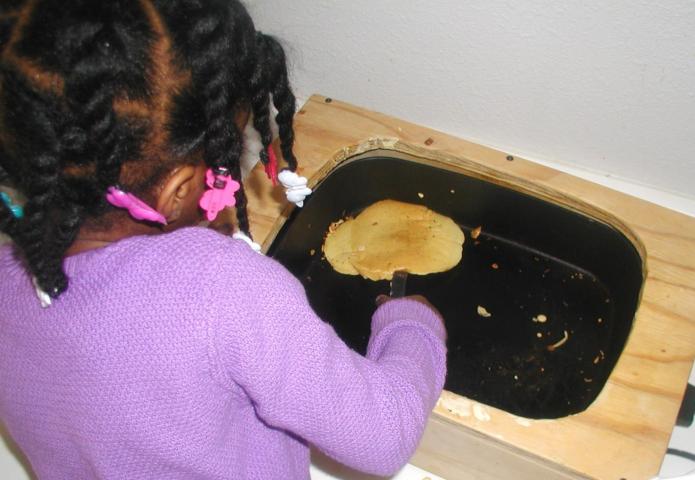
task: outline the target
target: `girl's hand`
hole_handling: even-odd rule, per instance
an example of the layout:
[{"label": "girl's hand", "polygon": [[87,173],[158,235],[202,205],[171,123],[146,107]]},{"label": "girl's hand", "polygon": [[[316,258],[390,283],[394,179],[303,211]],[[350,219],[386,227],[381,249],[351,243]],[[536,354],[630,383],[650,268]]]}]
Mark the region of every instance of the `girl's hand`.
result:
[{"label": "girl's hand", "polygon": [[[413,300],[418,302],[428,307],[432,310],[441,318],[442,318],[440,313],[424,296],[420,295],[412,295],[408,296],[402,297],[401,298]],[[389,301],[393,300],[393,298],[383,294],[376,297],[375,303],[378,307],[385,303]]]}]

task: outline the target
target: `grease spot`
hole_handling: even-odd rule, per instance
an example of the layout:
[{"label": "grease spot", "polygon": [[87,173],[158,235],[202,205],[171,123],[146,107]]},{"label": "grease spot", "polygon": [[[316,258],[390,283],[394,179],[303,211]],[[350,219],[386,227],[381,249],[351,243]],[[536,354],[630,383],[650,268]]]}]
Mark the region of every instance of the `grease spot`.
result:
[{"label": "grease spot", "polygon": [[481,405],[476,403],[473,407],[473,413],[476,419],[480,421],[486,422],[491,420],[491,417],[485,407]]}]

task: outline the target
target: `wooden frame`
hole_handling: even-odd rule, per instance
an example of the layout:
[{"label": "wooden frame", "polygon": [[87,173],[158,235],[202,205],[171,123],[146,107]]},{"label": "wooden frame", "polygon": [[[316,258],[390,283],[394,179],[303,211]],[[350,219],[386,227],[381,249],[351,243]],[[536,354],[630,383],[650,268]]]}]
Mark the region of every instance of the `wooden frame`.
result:
[{"label": "wooden frame", "polygon": [[[433,413],[425,435],[412,463],[452,480],[470,478],[566,479],[570,478],[649,479],[658,473],[675,421],[695,354],[695,219],[560,172],[504,153],[400,120],[316,95],[296,114],[296,152],[302,173],[315,185],[339,164],[371,150],[384,150],[404,154],[528,193],[611,224],[633,242],[645,262],[645,279],[642,297],[628,342],[603,391],[585,412],[555,420],[528,420],[444,391]],[[268,248],[290,211],[280,190],[272,188],[259,165],[246,180],[252,233]]]}]

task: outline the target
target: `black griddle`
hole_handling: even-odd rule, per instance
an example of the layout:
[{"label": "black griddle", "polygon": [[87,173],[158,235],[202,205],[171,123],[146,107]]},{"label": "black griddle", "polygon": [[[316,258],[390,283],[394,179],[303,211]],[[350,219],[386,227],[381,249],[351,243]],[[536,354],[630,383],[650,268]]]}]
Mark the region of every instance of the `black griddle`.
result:
[{"label": "black griddle", "polygon": [[[448,332],[447,390],[526,418],[558,418],[585,410],[599,394],[622,351],[629,334],[638,303],[642,281],[642,260],[632,243],[617,230],[592,218],[523,193],[456,172],[400,158],[378,154],[342,165],[326,177],[301,209],[295,209],[269,248],[269,254],[285,265],[304,285],[313,308],[353,350],[365,354],[376,295],[389,293],[389,281],[376,282],[335,272],[320,251],[329,224],[348,215],[353,216],[376,201],[388,198],[423,205],[455,220],[466,233],[462,262],[450,271],[426,276],[408,275],[407,294],[424,294],[443,314]],[[470,231],[481,225],[481,234],[474,240]]]}]

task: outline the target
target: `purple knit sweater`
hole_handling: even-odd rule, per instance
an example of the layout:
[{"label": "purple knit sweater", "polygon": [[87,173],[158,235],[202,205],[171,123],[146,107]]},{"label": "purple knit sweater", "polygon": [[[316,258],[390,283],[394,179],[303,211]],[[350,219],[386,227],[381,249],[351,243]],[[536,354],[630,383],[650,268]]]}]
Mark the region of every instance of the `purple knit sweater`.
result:
[{"label": "purple knit sweater", "polygon": [[366,359],[349,349],[309,307],[302,285],[276,261],[255,253],[245,244],[202,228],[187,228],[165,235],[130,238],[107,247],[68,258],[64,264],[71,283],[68,290],[47,309],[42,309],[27,274],[8,246],[0,249],[0,418],[27,457],[39,479],[168,479],[305,479],[309,478],[309,443],[348,466],[371,473],[388,474],[402,466],[416,448],[428,416],[442,388],[445,375],[445,332],[432,310],[412,300],[393,300],[380,307],[373,316],[372,333]]}]

